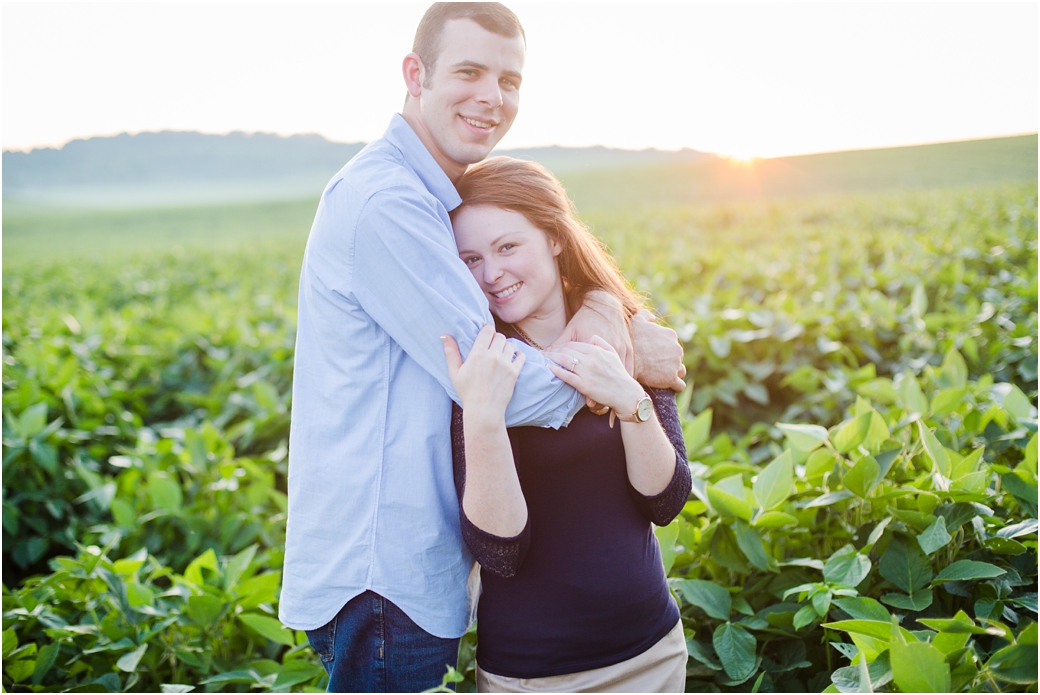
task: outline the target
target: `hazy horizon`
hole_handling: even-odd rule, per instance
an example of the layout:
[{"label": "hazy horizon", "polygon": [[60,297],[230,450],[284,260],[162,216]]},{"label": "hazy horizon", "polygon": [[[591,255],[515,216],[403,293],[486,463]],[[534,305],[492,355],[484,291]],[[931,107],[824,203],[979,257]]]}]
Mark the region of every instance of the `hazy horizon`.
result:
[{"label": "hazy horizon", "polygon": [[[125,135],[132,136],[169,132],[219,136],[241,134],[246,136],[261,135],[289,138],[300,136],[320,136],[330,143],[341,144],[368,144],[363,140],[347,141],[331,139],[320,133],[310,132],[289,133],[285,134],[268,131],[254,131],[232,130],[221,132],[210,132],[186,129],[166,129],[131,132],[127,131],[81,136],[72,138],[58,145],[44,145],[25,148],[3,148],[3,152],[23,152],[27,153],[37,150],[60,150],[73,141],[100,138],[113,138]],[[772,159],[873,150],[878,150],[996,139],[1037,135],[1039,131],[1035,129],[1031,131],[1001,134],[981,137],[970,137],[947,140],[935,140],[882,146],[801,152],[764,157],[754,157],[750,159]],[[657,147],[634,148],[630,147],[617,147],[601,144],[579,145],[565,145],[558,143],[544,144],[505,148],[497,147],[494,152],[551,148],[580,149],[603,148],[631,152],[654,150],[662,152],[680,152],[686,150],[698,151],[704,154],[741,159],[728,154],[683,147],[673,149]]]}]

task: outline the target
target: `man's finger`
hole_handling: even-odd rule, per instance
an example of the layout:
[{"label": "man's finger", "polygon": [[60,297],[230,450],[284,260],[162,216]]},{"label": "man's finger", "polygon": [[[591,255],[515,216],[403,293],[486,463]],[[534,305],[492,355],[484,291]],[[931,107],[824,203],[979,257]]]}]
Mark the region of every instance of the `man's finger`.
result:
[{"label": "man's finger", "polygon": [[457,343],[452,336],[442,335],[441,338],[448,367],[450,377],[453,378],[458,372],[461,367],[463,362]]}]

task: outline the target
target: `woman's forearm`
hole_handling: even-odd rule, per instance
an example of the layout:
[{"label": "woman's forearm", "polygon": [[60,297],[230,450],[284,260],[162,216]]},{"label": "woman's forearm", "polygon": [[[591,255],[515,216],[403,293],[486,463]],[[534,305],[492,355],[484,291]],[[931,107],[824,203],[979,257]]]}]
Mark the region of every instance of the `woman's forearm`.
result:
[{"label": "woman's forearm", "polygon": [[522,532],[527,522],[527,507],[520,485],[505,425],[503,418],[491,419],[470,410],[463,410],[463,419],[466,463],[466,480],[462,503],[464,514],[478,528],[493,535],[506,538],[514,537]]},{"label": "woman's forearm", "polygon": [[629,481],[638,493],[647,496],[655,496],[664,491],[671,481],[675,472],[676,460],[676,451],[659,422],[655,411],[647,422],[620,422],[625,451]]}]

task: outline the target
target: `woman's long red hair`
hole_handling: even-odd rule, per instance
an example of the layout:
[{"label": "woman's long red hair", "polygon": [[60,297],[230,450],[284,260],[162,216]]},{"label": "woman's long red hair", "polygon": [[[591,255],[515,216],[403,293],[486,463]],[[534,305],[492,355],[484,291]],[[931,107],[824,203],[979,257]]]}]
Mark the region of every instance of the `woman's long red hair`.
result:
[{"label": "woman's long red hair", "polygon": [[578,219],[573,205],[562,185],[551,173],[538,163],[506,157],[493,157],[470,167],[455,185],[463,202],[451,215],[468,206],[489,206],[517,212],[559,244],[562,250],[557,259],[564,286],[568,306],[572,313],[580,307],[589,291],[602,290],[618,298],[629,318],[644,307],[644,301],[627,283],[607,249]]}]

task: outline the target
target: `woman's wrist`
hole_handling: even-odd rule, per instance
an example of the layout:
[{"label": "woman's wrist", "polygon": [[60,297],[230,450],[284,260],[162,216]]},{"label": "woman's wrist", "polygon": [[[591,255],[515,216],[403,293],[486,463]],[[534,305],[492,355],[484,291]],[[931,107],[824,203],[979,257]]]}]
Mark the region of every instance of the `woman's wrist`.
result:
[{"label": "woman's wrist", "polygon": [[629,415],[634,412],[639,402],[644,397],[645,392],[642,386],[633,379],[629,379],[630,383],[625,385],[623,392],[619,393],[618,397],[611,406],[619,415]]}]

